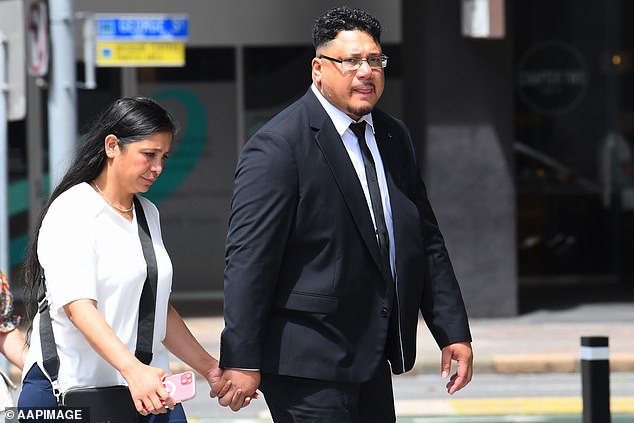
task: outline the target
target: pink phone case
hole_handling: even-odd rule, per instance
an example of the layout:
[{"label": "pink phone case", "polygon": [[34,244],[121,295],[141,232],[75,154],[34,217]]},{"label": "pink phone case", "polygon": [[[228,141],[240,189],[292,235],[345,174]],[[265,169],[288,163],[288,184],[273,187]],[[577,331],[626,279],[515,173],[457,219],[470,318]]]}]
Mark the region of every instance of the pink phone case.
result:
[{"label": "pink phone case", "polygon": [[195,379],[193,371],[187,371],[183,373],[177,374],[166,377],[163,381],[165,388],[176,403],[191,399],[195,396]]}]

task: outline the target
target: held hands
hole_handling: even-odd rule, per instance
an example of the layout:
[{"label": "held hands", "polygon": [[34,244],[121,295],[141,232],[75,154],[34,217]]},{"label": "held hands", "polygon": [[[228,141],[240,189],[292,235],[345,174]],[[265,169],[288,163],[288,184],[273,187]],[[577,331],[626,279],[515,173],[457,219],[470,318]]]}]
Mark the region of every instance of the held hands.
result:
[{"label": "held hands", "polygon": [[452,375],[446,387],[449,394],[453,394],[463,388],[471,381],[473,374],[473,354],[470,342],[461,342],[448,345],[442,349],[441,374],[443,379],[447,377],[450,373],[452,360],[457,361],[457,368],[456,373]]},{"label": "held hands", "polygon": [[224,376],[225,370],[216,367],[206,374],[206,378],[211,388],[210,393],[210,398],[218,397],[219,404],[230,407],[234,412],[249,405],[252,399],[257,399],[260,395],[256,392],[252,395],[247,395],[243,389],[236,388],[231,380]]},{"label": "held hands", "polygon": [[212,388],[210,395],[212,397],[218,397],[218,403],[223,406],[229,406],[233,411],[237,411],[241,408],[245,407],[250,403],[251,399],[256,399],[260,397],[256,390],[260,383],[260,372],[256,371],[229,369],[221,369],[217,368],[212,371],[207,378],[209,383]]},{"label": "held hands", "polygon": [[121,373],[126,380],[134,403],[138,412],[145,416],[151,414],[162,414],[166,413],[166,408],[173,409],[175,404],[173,400],[165,389],[162,382],[162,377],[169,375],[162,369],[148,366],[140,362],[138,362]]}]

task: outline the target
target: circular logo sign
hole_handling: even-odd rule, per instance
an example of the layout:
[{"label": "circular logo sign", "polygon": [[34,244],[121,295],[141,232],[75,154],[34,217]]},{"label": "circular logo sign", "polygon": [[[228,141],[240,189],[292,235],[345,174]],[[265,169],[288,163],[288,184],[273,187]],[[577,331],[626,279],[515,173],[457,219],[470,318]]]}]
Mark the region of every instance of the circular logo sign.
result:
[{"label": "circular logo sign", "polygon": [[521,57],[518,68],[517,81],[520,99],[531,108],[540,113],[550,115],[562,114],[574,108],[581,100],[585,94],[588,81],[587,67],[580,53],[573,46],[556,40],[538,44],[528,50]]}]

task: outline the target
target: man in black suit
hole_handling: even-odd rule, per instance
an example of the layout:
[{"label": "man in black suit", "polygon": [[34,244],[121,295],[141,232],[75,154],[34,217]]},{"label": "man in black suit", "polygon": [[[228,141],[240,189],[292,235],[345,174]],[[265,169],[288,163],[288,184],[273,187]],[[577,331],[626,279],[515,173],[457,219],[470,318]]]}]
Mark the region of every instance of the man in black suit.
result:
[{"label": "man in black suit", "polygon": [[[275,422],[394,422],[395,418],[390,369],[395,375],[410,370],[415,361],[417,324],[420,311],[442,351],[441,376],[449,376],[452,360],[457,361],[457,371],[446,384],[450,395],[468,384],[472,376],[471,338],[465,308],[444,243],[421,180],[412,141],[404,123],[374,108],[382,94],[387,57],[381,53],[379,20],[361,10],[341,7],[329,11],[316,20],[312,35],[317,56],[312,60],[312,85],[304,96],[263,126],[244,146],[236,172],[226,250],[224,328],[221,339],[221,366],[232,387],[251,397],[259,386]],[[229,405],[231,394],[218,399],[222,405]]]}]

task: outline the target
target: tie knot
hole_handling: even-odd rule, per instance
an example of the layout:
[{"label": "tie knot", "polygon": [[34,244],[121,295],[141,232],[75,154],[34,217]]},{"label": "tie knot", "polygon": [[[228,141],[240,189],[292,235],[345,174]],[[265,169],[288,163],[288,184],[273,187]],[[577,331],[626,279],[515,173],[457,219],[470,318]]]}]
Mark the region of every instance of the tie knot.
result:
[{"label": "tie knot", "polygon": [[351,123],[349,126],[352,131],[357,137],[360,140],[365,140],[365,130],[366,122],[362,121],[358,123]]}]

